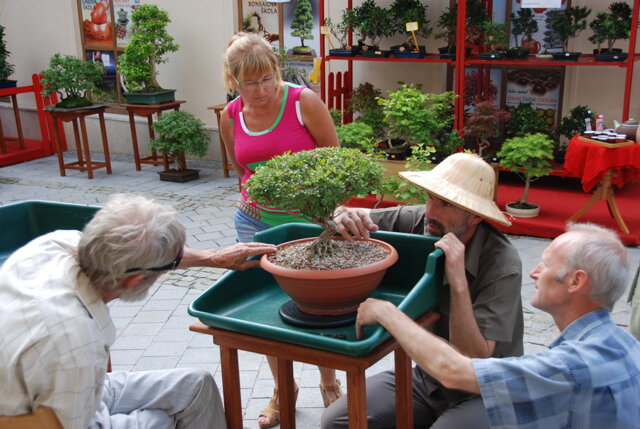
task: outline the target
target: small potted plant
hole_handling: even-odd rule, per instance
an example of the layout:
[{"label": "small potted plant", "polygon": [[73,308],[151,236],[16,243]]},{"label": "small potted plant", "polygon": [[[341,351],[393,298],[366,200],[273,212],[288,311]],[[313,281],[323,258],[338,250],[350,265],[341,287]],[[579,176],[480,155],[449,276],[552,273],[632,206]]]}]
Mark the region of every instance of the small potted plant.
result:
[{"label": "small potted plant", "polygon": [[[396,46],[392,46],[391,50],[396,58],[423,58],[426,54],[426,49],[424,44],[416,46],[417,35],[424,39],[428,38],[433,30],[429,26],[429,21],[427,18],[427,6],[421,3],[420,0],[395,0],[391,5],[389,11],[391,15],[396,32],[405,35],[405,40],[403,44]],[[414,32],[416,37],[410,32],[406,31],[406,24],[410,22],[416,22],[418,25],[418,30]]]},{"label": "small potted plant", "polygon": [[555,159],[559,162],[564,162],[564,157],[567,145],[571,138],[577,135],[583,134],[586,130],[587,126],[587,119],[591,124],[595,124],[595,116],[592,110],[587,106],[577,105],[570,110],[568,115],[563,117],[558,128],[559,139],[555,149]]},{"label": "small potted plant", "polygon": [[43,85],[42,96],[47,97],[56,92],[60,97],[61,101],[53,107],[47,106],[49,108],[62,108],[66,109],[81,108],[86,108],[94,104],[87,98],[87,92],[95,88],[95,85],[99,83],[104,72],[104,68],[101,64],[88,61],[84,61],[80,58],[70,55],[63,55],[56,53],[50,59],[49,68],[42,72],[43,77],[42,84]]},{"label": "small potted plant", "polygon": [[350,148],[354,148],[362,151],[363,152],[371,152],[378,142],[373,137],[373,129],[367,124],[360,121],[357,121],[341,125],[335,128],[341,147]]},{"label": "small potted plant", "polygon": [[[625,40],[630,37],[632,10],[630,6],[625,2],[616,2],[609,5],[609,12],[601,12],[597,13],[596,17],[589,25],[593,31],[593,35],[589,37],[589,41],[597,45],[594,54],[597,61],[623,61],[627,59],[628,54],[622,52],[622,49],[615,49],[613,46],[617,40]],[[606,48],[601,47],[606,41]]]},{"label": "small potted plant", "polygon": [[511,115],[504,110],[497,107],[492,99],[475,104],[474,108],[465,121],[464,132],[465,137],[474,139],[477,149],[478,156],[483,156],[484,151],[490,147],[490,138],[494,138],[499,136],[505,123],[510,119]]},{"label": "small potted plant", "polygon": [[547,175],[551,172],[551,161],[553,158],[553,140],[545,134],[537,133],[508,139],[503,143],[502,148],[497,154],[500,159],[499,163],[501,167],[506,168],[519,175],[525,181],[525,186],[523,194],[519,201],[508,203],[505,208],[513,217],[527,218],[538,216],[540,209],[540,205],[527,202],[531,181]]},{"label": "small potted plant", "polygon": [[314,28],[313,22],[312,7],[310,0],[298,0],[294,13],[293,19],[291,23],[291,36],[300,38],[301,45],[297,46],[292,49],[293,53],[297,55],[312,55],[312,48],[304,44],[304,40],[313,40],[314,38],[313,32]]},{"label": "small potted plant", "polygon": [[[336,147],[327,147],[275,157],[256,169],[256,173],[245,183],[247,194],[257,202],[283,208],[292,215],[321,226],[323,230],[319,237],[294,241],[282,244],[279,251],[272,256],[266,255],[261,260],[261,267],[273,274],[281,288],[294,300],[301,311],[312,314],[337,315],[354,312],[358,304],[370,294],[381,280],[387,268],[397,261],[395,249],[386,243],[369,240],[350,242],[334,237],[336,230],[334,219],[338,206],[349,201],[352,197],[369,193],[379,186],[382,176],[382,167],[373,157],[358,150]],[[363,281],[362,274],[372,281]]]},{"label": "small potted plant", "polygon": [[373,132],[373,137],[380,140],[384,139],[384,118],[383,107],[378,103],[377,99],[383,96],[381,91],[368,82],[361,84],[351,92],[346,111],[355,115],[357,120],[365,123],[371,127]]},{"label": "small potted plant", "polygon": [[135,9],[131,15],[132,26],[136,29],[133,34],[123,53],[118,59],[118,69],[124,77],[127,90],[123,95],[127,103],[140,104],[155,104],[175,100],[175,90],[164,90],[157,81],[157,65],[168,61],[166,55],[179,49],[179,45],[175,43],[173,38],[168,33],[166,28],[170,21],[168,13],[153,4],[144,4]]},{"label": "small potted plant", "polygon": [[457,5],[453,5],[455,6],[444,9],[441,13],[436,23],[438,27],[442,29],[433,36],[437,39],[443,39],[447,41],[447,46],[439,48],[440,57],[444,59],[455,59],[456,53],[457,19]]},{"label": "small potted plant", "polygon": [[186,168],[184,155],[188,154],[203,157],[208,149],[210,139],[204,127],[204,123],[190,113],[181,111],[171,111],[162,115],[153,125],[154,129],[160,136],[149,141],[150,149],[157,150],[173,156],[175,168],[159,172],[161,181],[184,182],[199,178],[199,170]]},{"label": "small potted plant", "polygon": [[8,60],[10,53],[7,48],[5,37],[5,27],[0,24],[0,89],[5,88],[15,87],[18,81],[9,79],[10,75],[14,72],[14,67]]},{"label": "small potted plant", "polygon": [[[517,14],[511,13],[511,32],[515,42],[514,47],[507,50],[506,57],[515,58],[523,58],[531,54],[536,54],[540,47],[540,43],[533,40],[532,34],[538,31],[538,24],[534,17],[532,9],[528,8],[522,8],[517,11]],[[518,40],[520,35],[524,35],[522,41]],[[535,44],[535,43],[537,43],[537,49]]]},{"label": "small potted plant", "polygon": [[330,33],[337,42],[337,46],[335,46],[331,49],[329,49],[329,56],[338,56],[349,57],[354,56],[354,52],[348,44],[347,42],[348,32],[349,28],[346,25],[343,20],[334,24],[330,17],[325,17],[324,26],[328,28]]},{"label": "small potted plant", "polygon": [[581,6],[572,6],[565,9],[554,9],[547,12],[547,24],[551,31],[554,32],[563,47],[563,52],[553,54],[554,60],[567,61],[578,61],[581,52],[570,52],[568,49],[568,43],[570,39],[576,37],[580,32],[586,28],[587,22],[587,18],[591,11],[591,9]]},{"label": "small potted plant", "polygon": [[361,5],[354,8],[355,22],[359,32],[363,37],[362,55],[366,57],[388,57],[390,52],[381,50],[379,48],[380,41],[382,37],[390,37],[394,32],[394,26],[389,11],[375,4],[375,0],[366,0]]},{"label": "small potted plant", "polygon": [[532,107],[531,103],[521,103],[510,110],[511,116],[505,125],[505,134],[507,138],[516,137],[521,137],[528,134],[542,133],[547,135],[551,135],[551,129],[543,117]]},{"label": "small potted plant", "polygon": [[487,21],[482,25],[483,39],[483,44],[488,51],[483,52],[479,54],[481,59],[494,60],[499,60],[503,58],[505,54],[504,48],[507,44],[506,32],[506,28],[505,24],[497,23],[491,21]]}]

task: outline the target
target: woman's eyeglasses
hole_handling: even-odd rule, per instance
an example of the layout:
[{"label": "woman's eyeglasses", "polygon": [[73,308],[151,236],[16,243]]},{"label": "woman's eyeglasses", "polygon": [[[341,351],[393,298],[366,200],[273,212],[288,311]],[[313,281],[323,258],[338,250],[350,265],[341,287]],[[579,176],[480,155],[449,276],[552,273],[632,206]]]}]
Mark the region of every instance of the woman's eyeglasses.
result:
[{"label": "woman's eyeglasses", "polygon": [[237,84],[242,90],[249,91],[256,91],[259,87],[268,88],[273,88],[276,84],[276,75],[267,77],[259,81],[240,82],[236,80]]}]

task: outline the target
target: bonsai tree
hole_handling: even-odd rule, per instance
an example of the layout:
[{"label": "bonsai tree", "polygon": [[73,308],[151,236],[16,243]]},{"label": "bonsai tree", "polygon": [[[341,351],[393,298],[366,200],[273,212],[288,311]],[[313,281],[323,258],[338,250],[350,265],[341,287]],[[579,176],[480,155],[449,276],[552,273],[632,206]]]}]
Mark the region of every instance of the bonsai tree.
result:
[{"label": "bonsai tree", "polygon": [[570,139],[576,135],[583,134],[586,129],[586,124],[585,119],[589,117],[591,124],[595,124],[595,116],[592,110],[587,106],[578,105],[571,109],[568,115],[562,118],[558,129],[558,134],[566,139],[565,141],[559,143],[557,150],[559,151],[563,150]]},{"label": "bonsai tree", "polygon": [[551,172],[551,161],[553,158],[553,140],[546,135],[539,133],[508,139],[503,143],[502,148],[498,153],[500,166],[508,169],[518,174],[525,181],[525,188],[522,196],[517,203],[511,203],[510,206],[521,209],[536,208],[527,202],[531,181],[547,175]]},{"label": "bonsai tree", "polygon": [[376,188],[381,183],[383,168],[376,159],[356,149],[333,147],[325,147],[312,150],[277,156],[266,162],[264,166],[258,167],[255,174],[244,184],[248,195],[257,202],[287,209],[290,214],[319,225],[324,229],[319,238],[310,245],[309,250],[315,255],[320,257],[331,254],[333,247],[331,238],[336,232],[336,225],[333,219],[338,206],[349,201],[352,197],[367,194]]},{"label": "bonsai tree", "polygon": [[0,84],[9,80],[9,76],[14,72],[14,67],[8,60],[10,53],[7,48],[5,37],[5,27],[0,24]]},{"label": "bonsai tree", "polygon": [[420,0],[394,0],[390,7],[389,11],[393,21],[393,25],[398,33],[405,34],[406,38],[403,46],[408,50],[413,51],[417,50],[413,36],[410,32],[406,32],[406,23],[411,22],[418,22],[418,29],[415,35],[427,39],[433,30],[429,27],[429,21],[427,18],[427,6],[421,3]]},{"label": "bonsai tree", "polygon": [[487,21],[482,24],[483,43],[486,48],[488,48],[490,52],[497,52],[503,50],[507,44],[506,29],[505,24],[497,23],[491,21]]},{"label": "bonsai tree", "polygon": [[395,33],[393,22],[388,10],[376,5],[375,0],[366,0],[360,5],[353,9],[355,21],[355,25],[362,36],[361,42],[366,43],[367,38],[370,42],[371,46],[378,47],[382,37],[388,37]]},{"label": "bonsai tree", "polygon": [[483,27],[484,23],[490,20],[487,11],[485,4],[482,0],[472,0],[467,2],[466,31],[466,38],[465,43],[470,47],[479,46],[483,33]]},{"label": "bonsai tree", "polygon": [[118,60],[118,68],[125,78],[125,83],[128,90],[135,92],[152,93],[164,90],[157,82],[157,65],[168,61],[166,54],[179,50],[179,45],[175,43],[173,38],[168,34],[166,27],[170,21],[168,13],[153,4],[142,4],[139,8],[135,9],[131,15],[132,26],[136,29],[124,51]]},{"label": "bonsai tree", "polygon": [[551,131],[545,119],[532,107],[531,103],[521,103],[511,111],[511,118],[505,123],[505,135],[508,137],[521,137],[530,134],[542,133],[543,134],[549,135]]},{"label": "bonsai tree", "polygon": [[592,9],[581,6],[574,6],[568,7],[564,10],[558,9],[549,10],[547,14],[547,24],[551,30],[555,33],[558,39],[562,44],[564,52],[568,52],[568,40],[577,36],[580,32],[586,28],[587,18]]},{"label": "bonsai tree", "polygon": [[175,163],[175,171],[183,171],[186,167],[184,163],[184,154],[188,154],[200,157],[205,156],[209,143],[209,137],[206,133],[204,123],[192,114],[184,111],[172,111],[162,115],[153,125],[154,129],[159,135],[158,137],[149,141],[150,148],[173,156]]},{"label": "bonsai tree", "polygon": [[365,123],[371,127],[373,132],[373,137],[381,139],[384,134],[384,115],[382,105],[378,103],[377,99],[381,98],[382,94],[380,90],[374,87],[371,83],[366,82],[361,84],[351,93],[346,110],[350,113],[357,115],[357,120]]},{"label": "bonsai tree", "polygon": [[63,55],[56,53],[50,59],[49,68],[41,73],[45,76],[42,81],[43,86],[42,95],[47,97],[56,91],[62,100],[56,105],[59,107],[70,108],[85,107],[93,104],[87,97],[87,92],[94,88],[96,84],[100,81],[105,69],[101,64],[88,61],[84,61],[80,58],[70,55]]},{"label": "bonsai tree", "polygon": [[457,5],[444,9],[441,13],[436,23],[438,27],[442,29],[433,36],[437,39],[443,39],[447,41],[448,51],[450,53],[454,52],[454,48],[456,44],[457,26]]},{"label": "bonsai tree", "polygon": [[[522,50],[526,50],[528,55],[529,51],[528,45],[533,41],[532,34],[538,31],[538,24],[534,17],[532,9],[528,8],[522,8],[517,11],[517,14],[511,13],[511,32],[514,38],[514,48],[520,52]],[[518,38],[521,35],[525,35],[524,39],[520,41]]]},{"label": "bonsai tree", "polygon": [[388,99],[378,97],[377,101],[383,107],[384,121],[388,127],[388,135],[390,139],[397,138],[405,140],[406,144],[413,145],[423,143],[433,146],[437,146],[438,142],[435,137],[437,132],[453,123],[452,105],[455,95],[451,92],[446,92],[439,94],[426,94],[421,91],[421,84],[402,84],[398,90],[388,92]]},{"label": "bonsai tree", "polygon": [[354,148],[366,152],[372,151],[377,144],[376,140],[373,137],[373,131],[371,127],[364,122],[356,121],[336,127],[337,136],[341,147],[350,148]]},{"label": "bonsai tree", "polygon": [[609,12],[601,12],[597,13],[596,17],[589,25],[594,34],[587,39],[597,45],[598,53],[602,53],[602,44],[606,42],[606,48],[607,52],[612,52],[614,43],[618,40],[625,40],[630,37],[632,10],[630,6],[625,2],[616,2],[609,5]]},{"label": "bonsai tree", "polygon": [[496,137],[500,135],[503,126],[511,117],[510,113],[497,107],[491,99],[475,104],[474,109],[468,116],[465,122],[464,132],[465,136],[475,139],[479,155],[482,156],[484,150],[490,147],[489,138]]},{"label": "bonsai tree", "polygon": [[324,23],[323,25],[330,28],[331,35],[335,38],[338,44],[337,49],[347,50],[351,48],[348,45],[348,35],[349,27],[345,24],[343,20],[335,24],[332,21],[330,17],[325,17]]},{"label": "bonsai tree", "polygon": [[292,30],[291,35],[295,37],[299,37],[301,41],[301,45],[294,48],[294,52],[307,54],[311,51],[310,47],[304,45],[305,40],[314,40],[313,29],[313,25],[312,6],[310,0],[298,0],[297,5],[294,11],[294,16],[291,25]]}]

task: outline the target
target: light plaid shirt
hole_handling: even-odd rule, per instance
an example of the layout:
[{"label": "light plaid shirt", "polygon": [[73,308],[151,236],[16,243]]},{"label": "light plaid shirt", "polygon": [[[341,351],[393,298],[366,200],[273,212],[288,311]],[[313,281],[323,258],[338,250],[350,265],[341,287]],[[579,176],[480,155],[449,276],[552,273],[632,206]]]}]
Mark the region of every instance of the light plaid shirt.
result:
[{"label": "light plaid shirt", "polygon": [[0,415],[13,415],[31,412],[39,405],[52,407],[66,429],[87,429],[100,402],[108,359],[109,348],[115,340],[115,330],[106,305],[83,274],[79,273],[77,264],[69,249],[74,248],[80,239],[80,231],[56,231],[36,239],[14,253],[0,269]]},{"label": "light plaid shirt", "polygon": [[607,311],[597,310],[584,315],[569,325],[551,345],[548,351],[515,358],[493,359],[473,359],[483,401],[493,428],[545,429],[564,428],[572,429],[589,428],[640,428],[640,344],[630,335],[615,325]]}]

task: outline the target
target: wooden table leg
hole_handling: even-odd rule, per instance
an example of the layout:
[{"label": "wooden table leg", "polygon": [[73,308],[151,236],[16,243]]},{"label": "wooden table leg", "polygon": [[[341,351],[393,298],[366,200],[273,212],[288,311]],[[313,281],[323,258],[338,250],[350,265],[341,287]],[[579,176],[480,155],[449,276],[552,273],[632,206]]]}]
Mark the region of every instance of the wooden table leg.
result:
[{"label": "wooden table leg", "polygon": [[362,370],[351,372],[347,372],[347,389],[348,393],[347,398],[348,413],[349,429],[365,429],[368,427],[366,393],[366,386],[364,370]]},{"label": "wooden table leg", "polygon": [[78,166],[81,167],[79,171],[84,171],[83,169],[85,165],[84,162],[83,151],[81,143],[81,139],[77,119],[74,119],[72,122],[74,132],[74,136],[77,155],[78,162]]},{"label": "wooden table leg", "polygon": [[605,197],[609,211],[610,215],[615,219],[619,227],[624,234],[629,234],[630,231],[626,225],[616,204],[613,190],[610,186],[606,193]]},{"label": "wooden table leg", "polygon": [[57,119],[52,117],[53,126],[54,130],[53,137],[57,150],[57,154],[60,173],[61,176],[66,176],[65,168],[64,163],[61,144],[60,142],[59,133],[58,123]]},{"label": "wooden table leg", "polygon": [[112,170],[111,168],[109,148],[108,144],[104,114],[99,112],[99,117],[101,132],[103,147],[107,174],[112,174]]},{"label": "wooden table leg", "polygon": [[243,429],[242,418],[241,395],[240,388],[238,355],[236,349],[220,346],[221,367],[225,410],[227,425],[229,429]]},{"label": "wooden table leg", "polygon": [[397,428],[413,428],[413,404],[412,399],[413,395],[412,388],[412,373],[411,360],[404,350],[400,348],[394,352],[396,385],[396,424]]},{"label": "wooden table leg", "polygon": [[21,149],[24,150],[25,146],[22,128],[19,109],[17,101],[17,97],[16,94],[12,94],[11,96],[14,114],[16,125],[19,144]]},{"label": "wooden table leg", "polygon": [[278,382],[279,389],[278,389],[280,409],[280,427],[283,429],[295,429],[296,425],[295,420],[296,401],[295,400],[293,373],[293,361],[281,358],[277,358]]},{"label": "wooden table leg", "polygon": [[0,152],[3,153],[7,153],[7,146],[5,140],[4,134],[1,121],[0,122]]},{"label": "wooden table leg", "polygon": [[93,168],[88,141],[88,137],[84,115],[79,118],[82,135],[82,144],[85,152],[88,176],[89,179],[93,179]]},{"label": "wooden table leg", "polygon": [[136,171],[141,171],[140,155],[139,152],[137,134],[135,124],[135,119],[133,111],[128,111],[129,119],[132,137],[132,143],[134,154],[135,165]]}]

